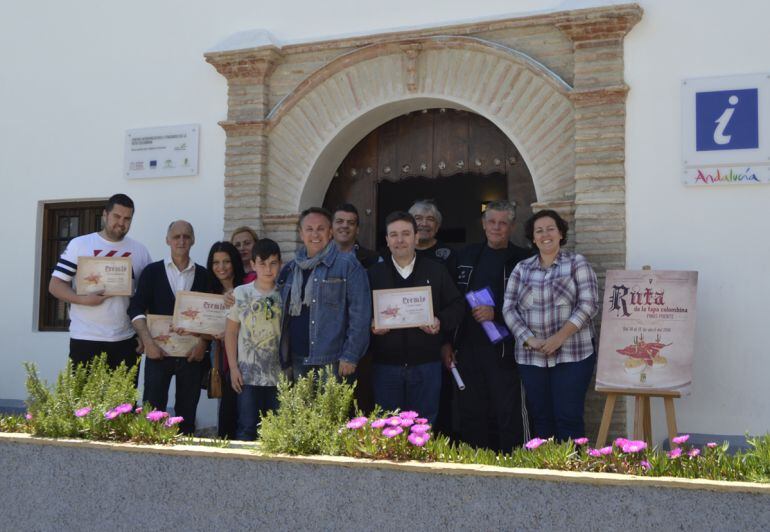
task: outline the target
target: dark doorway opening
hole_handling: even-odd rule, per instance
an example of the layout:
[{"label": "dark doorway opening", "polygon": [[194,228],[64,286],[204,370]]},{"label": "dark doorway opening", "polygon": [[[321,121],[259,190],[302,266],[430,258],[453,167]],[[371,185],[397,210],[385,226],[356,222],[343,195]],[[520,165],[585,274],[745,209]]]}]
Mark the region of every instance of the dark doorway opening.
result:
[{"label": "dark doorway opening", "polygon": [[[479,220],[482,203],[497,199],[508,199],[516,203],[518,220],[525,220],[531,213],[531,206],[536,200],[533,182],[525,162],[508,137],[490,121],[479,115],[464,110],[440,108],[408,113],[383,124],[369,133],[351,150],[338,167],[327,191],[323,205],[331,209],[341,203],[353,203],[360,213],[359,244],[370,249],[384,247],[384,219],[393,210],[407,210],[416,199],[435,199],[444,218],[438,238],[454,247],[481,240],[483,236]],[[519,245],[525,244],[521,223],[515,225],[512,240]]]},{"label": "dark doorway opening", "polygon": [[484,205],[490,201],[507,199],[507,180],[505,175],[497,173],[484,176],[469,174],[460,174],[449,177],[434,178],[416,177],[395,182],[385,181],[379,183],[377,197],[377,248],[385,245],[385,219],[391,212],[399,210],[407,211],[415,200],[429,199],[434,201],[442,215],[443,220],[437,238],[451,247],[458,248],[467,243],[482,241],[483,235],[480,220]]}]

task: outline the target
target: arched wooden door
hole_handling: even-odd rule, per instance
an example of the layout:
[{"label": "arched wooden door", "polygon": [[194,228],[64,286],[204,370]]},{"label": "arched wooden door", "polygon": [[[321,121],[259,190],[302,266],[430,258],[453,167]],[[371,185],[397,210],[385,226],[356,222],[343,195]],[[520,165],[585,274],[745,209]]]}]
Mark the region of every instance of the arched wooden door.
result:
[{"label": "arched wooden door", "polygon": [[[516,202],[518,220],[523,220],[531,214],[531,205],[537,199],[530,173],[512,142],[491,122],[479,115],[467,111],[451,109],[427,109],[393,119],[374,130],[358,143],[342,162],[327,191],[324,206],[331,209],[343,202],[353,203],[359,211],[361,229],[358,241],[367,248],[378,248],[384,244],[377,236],[384,233],[383,220],[391,210],[407,210],[415,199],[436,199],[444,220],[439,238],[455,245],[480,240],[482,236],[478,220],[486,202],[506,198]],[[518,223],[513,240],[523,245],[523,228]]]}]

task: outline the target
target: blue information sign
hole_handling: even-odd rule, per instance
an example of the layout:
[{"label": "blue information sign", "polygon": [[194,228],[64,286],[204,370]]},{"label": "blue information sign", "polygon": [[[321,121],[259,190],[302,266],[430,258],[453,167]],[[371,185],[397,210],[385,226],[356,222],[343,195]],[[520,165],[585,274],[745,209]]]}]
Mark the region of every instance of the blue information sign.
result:
[{"label": "blue information sign", "polygon": [[704,92],[696,92],[696,151],[700,152],[720,150],[755,149],[759,147],[759,127],[758,88],[727,90]]}]

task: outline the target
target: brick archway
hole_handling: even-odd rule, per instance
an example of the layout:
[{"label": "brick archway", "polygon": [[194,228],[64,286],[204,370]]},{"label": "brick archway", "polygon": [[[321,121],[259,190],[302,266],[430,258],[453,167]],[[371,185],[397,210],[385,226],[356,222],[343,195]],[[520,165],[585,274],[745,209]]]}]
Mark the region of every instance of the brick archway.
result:
[{"label": "brick archway", "polygon": [[568,200],[574,196],[574,108],[569,98],[572,88],[555,74],[527,56],[505,47],[473,38],[433,37],[423,40],[401,41],[368,46],[339,58],[313,74],[275,108],[268,117],[274,124],[270,135],[267,194],[276,201],[266,207],[266,213],[295,212],[312,204],[320,203],[336,168],[355,143],[371,130],[402,113],[422,108],[421,103],[432,102],[434,107],[452,107],[471,110],[495,123],[516,145],[532,173],[538,200],[546,202]]}]

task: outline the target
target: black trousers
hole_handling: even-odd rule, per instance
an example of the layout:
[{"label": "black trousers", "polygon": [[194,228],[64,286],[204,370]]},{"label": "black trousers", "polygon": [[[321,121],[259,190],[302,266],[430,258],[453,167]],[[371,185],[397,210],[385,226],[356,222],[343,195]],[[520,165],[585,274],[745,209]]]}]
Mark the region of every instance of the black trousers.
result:
[{"label": "black trousers", "polygon": [[218,409],[218,437],[234,440],[236,436],[237,422],[237,398],[238,394],[232,388],[229,371],[226,373],[220,373],[223,375],[222,392],[222,396],[219,400]]},{"label": "black trousers", "polygon": [[[129,368],[139,364],[141,359],[141,355],[136,353],[136,349],[138,345],[136,336],[128,339],[114,342],[82,340],[78,339],[70,339],[69,353],[69,357],[73,365],[86,364],[102,353],[106,353],[108,366],[112,369],[117,368],[122,362]],[[137,386],[138,382],[138,370],[134,385]]]},{"label": "black trousers", "polygon": [[526,412],[522,407],[522,389],[519,375],[512,353],[503,360],[493,345],[462,345],[458,351],[457,367],[466,386],[465,390],[457,392],[460,417],[460,435],[462,440],[475,447],[488,448],[498,451],[509,452],[515,447],[523,445],[526,433],[525,427],[528,423]]},{"label": "black trousers", "polygon": [[143,404],[149,404],[156,409],[165,411],[167,407],[169,386],[172,377],[176,376],[176,391],[174,409],[176,416],[181,416],[185,419],[180,425],[181,432],[185,434],[193,434],[195,429],[195,422],[197,407],[201,393],[201,383],[203,375],[202,362],[189,362],[183,357],[166,357],[160,360],[146,359],[145,363]]}]

